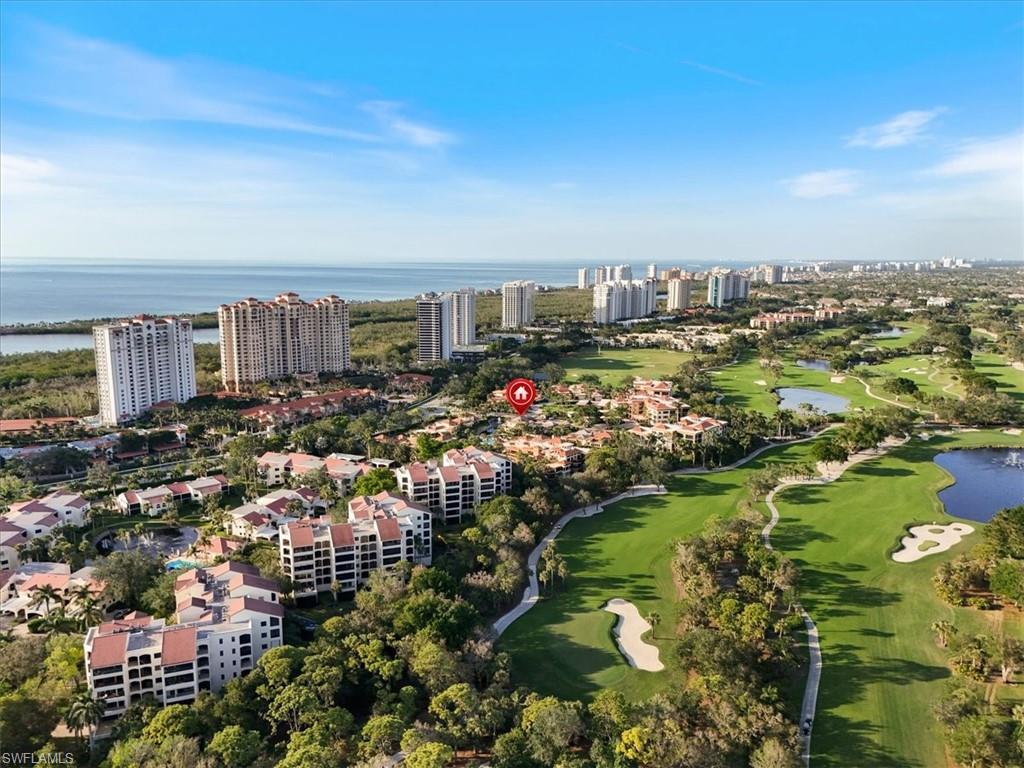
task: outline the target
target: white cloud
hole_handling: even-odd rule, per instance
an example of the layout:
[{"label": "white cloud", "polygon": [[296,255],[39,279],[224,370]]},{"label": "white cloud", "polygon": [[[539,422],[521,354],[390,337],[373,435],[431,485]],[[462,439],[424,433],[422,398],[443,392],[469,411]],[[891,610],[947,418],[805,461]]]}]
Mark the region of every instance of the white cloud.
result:
[{"label": "white cloud", "polygon": [[794,177],[782,180],[782,184],[786,187],[792,196],[800,198],[814,199],[853,194],[860,186],[860,171],[852,169],[832,169],[822,171],[810,172]]},{"label": "white cloud", "polygon": [[455,137],[451,134],[442,130],[417,122],[412,121],[400,114],[402,105],[396,102],[384,101],[371,101],[361,105],[364,110],[375,117],[389,134],[393,135],[414,146],[433,148],[454,143]]},{"label": "white cloud", "polygon": [[376,102],[388,108],[387,121],[375,113],[376,120],[369,120],[359,101],[332,84],[304,81],[194,57],[175,58],[161,57],[127,46],[42,25],[31,25],[11,56],[14,64],[5,70],[5,92],[11,96],[72,111],[123,120],[193,122],[304,134],[368,144],[399,143],[423,148],[451,142],[451,135],[400,115],[394,102]]},{"label": "white cloud", "polygon": [[946,111],[946,107],[937,107],[930,110],[914,110],[903,112],[880,124],[861,128],[847,140],[847,146],[880,149],[899,147],[914,143],[924,137],[926,128],[937,117]]},{"label": "white cloud", "polygon": [[34,192],[46,189],[59,173],[59,168],[53,163],[43,158],[36,156],[7,153],[0,153],[0,189],[3,195],[14,195]]},{"label": "white cloud", "polygon": [[930,170],[935,175],[950,177],[985,174],[1016,174],[1018,186],[1021,182],[1021,174],[1024,169],[1024,132],[1001,137],[970,140],[962,143],[950,157]]}]

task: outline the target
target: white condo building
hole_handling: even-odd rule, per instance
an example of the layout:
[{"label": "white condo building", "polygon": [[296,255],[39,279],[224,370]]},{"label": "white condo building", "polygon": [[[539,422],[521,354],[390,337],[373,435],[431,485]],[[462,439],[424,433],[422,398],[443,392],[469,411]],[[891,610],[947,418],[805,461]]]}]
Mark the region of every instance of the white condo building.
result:
[{"label": "white condo building", "polygon": [[594,285],[593,302],[593,316],[595,324],[607,324],[622,320],[639,318],[653,314],[656,309],[656,280],[649,278],[636,281],[613,281]]},{"label": "white condo building", "polygon": [[374,496],[359,496],[348,503],[348,523],[333,523],[329,517],[312,518],[293,522],[279,528],[279,551],[282,571],[294,583],[296,597],[310,596],[330,590],[333,583],[337,583],[341,591],[352,592],[378,570],[390,570],[404,561],[427,565],[431,562],[432,517],[428,508],[387,492],[382,492]]},{"label": "white condo building", "polygon": [[657,267],[656,263],[651,263],[646,266],[646,278],[652,278],[657,279]]},{"label": "white condo building", "polygon": [[607,281],[628,281],[632,280],[632,270],[630,265],[626,264],[607,267]]},{"label": "white condo building", "polygon": [[760,278],[765,284],[772,285],[784,282],[784,270],[782,265],[764,265],[759,268]]},{"label": "white condo building", "polygon": [[671,311],[688,309],[691,305],[692,281],[685,279],[670,279],[667,284],[668,288],[668,299],[667,308]]},{"label": "white condo building", "polygon": [[707,303],[714,307],[721,307],[732,301],[739,300],[745,300],[749,294],[749,279],[740,273],[729,270],[716,269],[708,274]]},{"label": "white condo building", "polygon": [[520,328],[533,322],[535,315],[534,304],[535,300],[536,286],[532,281],[514,281],[504,283],[502,287],[502,328]]},{"label": "white condo building", "polygon": [[450,294],[451,302],[451,312],[452,344],[458,346],[472,345],[476,343],[476,291],[472,288],[463,288]]},{"label": "white condo building", "polygon": [[604,266],[596,266],[594,273],[594,286],[605,282],[608,278],[608,268]]},{"label": "white condo building", "polygon": [[218,314],[222,378],[225,388],[240,391],[245,385],[302,374],[341,373],[351,368],[350,349],[349,310],[346,302],[333,294],[307,303],[294,292],[279,294],[271,302],[250,298],[219,306]]},{"label": "white condo building", "polygon": [[193,702],[201,691],[219,692],[229,681],[250,672],[264,653],[283,644],[283,611],[276,582],[262,577],[254,566],[229,561],[213,567],[192,569],[177,576],[174,585],[176,608],[173,625],[139,612],[89,628],[84,641],[85,663],[88,686],[94,698],[104,703],[104,721],[122,715],[130,705],[151,694],[162,705]]},{"label": "white condo building", "polygon": [[104,424],[113,425],[136,418],[155,404],[168,401],[184,402],[196,396],[195,368],[192,323],[186,319],[139,316],[134,318],[94,327],[93,332],[100,417]]},{"label": "white condo building", "polygon": [[443,523],[458,523],[481,503],[508,492],[511,486],[512,463],[506,456],[472,447],[461,450],[448,450],[440,461],[417,462],[396,469],[395,473],[400,491],[414,501],[425,506]]},{"label": "white condo building", "polygon": [[590,270],[586,267],[581,267],[578,271],[578,289],[586,289],[591,287],[590,276]]},{"label": "white condo building", "polygon": [[417,297],[416,306],[417,330],[417,360],[421,362],[445,361],[451,359],[452,337],[452,301],[450,295],[444,294],[425,293]]}]

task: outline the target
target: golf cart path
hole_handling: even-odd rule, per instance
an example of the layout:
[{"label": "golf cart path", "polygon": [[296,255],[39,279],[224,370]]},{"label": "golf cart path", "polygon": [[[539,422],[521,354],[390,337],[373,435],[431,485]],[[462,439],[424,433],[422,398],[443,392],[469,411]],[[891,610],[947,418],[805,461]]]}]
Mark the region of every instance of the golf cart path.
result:
[{"label": "golf cart path", "polygon": [[[797,607],[806,627],[809,656],[808,675],[804,693],[799,722],[801,738],[801,756],[805,766],[810,766],[810,745],[814,718],[822,668],[822,658],[817,626],[804,608],[798,602]],[[770,538],[771,533],[779,521],[780,516],[774,501],[776,493],[790,487],[808,485],[824,485],[832,482],[842,476],[847,469],[861,462],[881,456],[892,448],[905,444],[909,438],[898,440],[889,440],[879,449],[857,453],[841,464],[833,471],[826,471],[821,477],[803,480],[785,480],[772,489],[766,497],[765,502],[771,514],[771,518],[762,531],[762,539],[766,548],[773,549]]]}]

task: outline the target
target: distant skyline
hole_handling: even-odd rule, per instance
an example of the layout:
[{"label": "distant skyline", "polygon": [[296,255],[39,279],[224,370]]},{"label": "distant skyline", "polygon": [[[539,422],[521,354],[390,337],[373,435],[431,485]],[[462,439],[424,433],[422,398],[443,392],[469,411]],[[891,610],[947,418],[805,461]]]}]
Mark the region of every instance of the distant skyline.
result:
[{"label": "distant skyline", "polygon": [[1019,3],[411,4],[28,3],[9,1],[0,8],[0,254],[6,260],[166,260],[370,265],[383,261],[577,261],[582,264],[823,260],[1020,259],[1024,250],[1024,17]]}]

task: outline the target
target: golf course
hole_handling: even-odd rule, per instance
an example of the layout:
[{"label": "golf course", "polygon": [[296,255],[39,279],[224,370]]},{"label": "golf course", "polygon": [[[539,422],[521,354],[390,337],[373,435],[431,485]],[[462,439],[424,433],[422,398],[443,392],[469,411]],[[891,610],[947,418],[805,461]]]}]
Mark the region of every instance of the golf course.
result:
[{"label": "golf course", "polygon": [[565,369],[567,381],[572,382],[587,374],[594,375],[605,385],[617,386],[632,378],[659,378],[673,375],[681,363],[693,356],[689,353],[675,350],[660,349],[616,348],[602,347],[599,353],[597,347],[587,347],[565,358],[560,363]]},{"label": "golf course", "polygon": [[[944,653],[935,643],[930,625],[940,619],[954,620],[964,633],[980,630],[1000,614],[947,606],[938,599],[930,581],[937,564],[964,552],[980,540],[982,526],[951,549],[908,564],[890,559],[907,527],[921,523],[950,523],[935,494],[952,480],[932,459],[937,452],[954,448],[1024,445],[1020,437],[993,430],[932,435],[927,441],[916,437],[905,445],[853,467],[831,485],[790,487],[774,498],[782,516],[772,535],[774,546],[795,560],[801,570],[801,601],[818,625],[824,661],[813,744],[813,765],[848,766],[855,753],[858,766],[944,766],[942,735],[929,710],[949,676]],[[811,441],[772,449],[743,466],[717,473],[678,475],[669,480],[667,494],[623,500],[592,517],[572,520],[558,538],[558,548],[567,560],[570,576],[566,586],[549,595],[508,629],[499,645],[510,654],[516,676],[540,692],[587,700],[603,689],[616,689],[634,701],[683,683],[683,673],[673,649],[672,630],[678,616],[671,570],[672,540],[698,532],[709,517],[734,515],[748,493],[744,483],[750,473],[768,462],[806,461]],[[628,666],[617,648],[612,630],[616,618],[600,608],[613,597],[633,602],[642,617],[657,613],[662,619],[644,639],[658,646],[665,671],[648,673]],[[788,692],[795,718],[804,686],[799,676]],[[1024,636],[1021,625],[1007,621],[1004,631]]]}]

